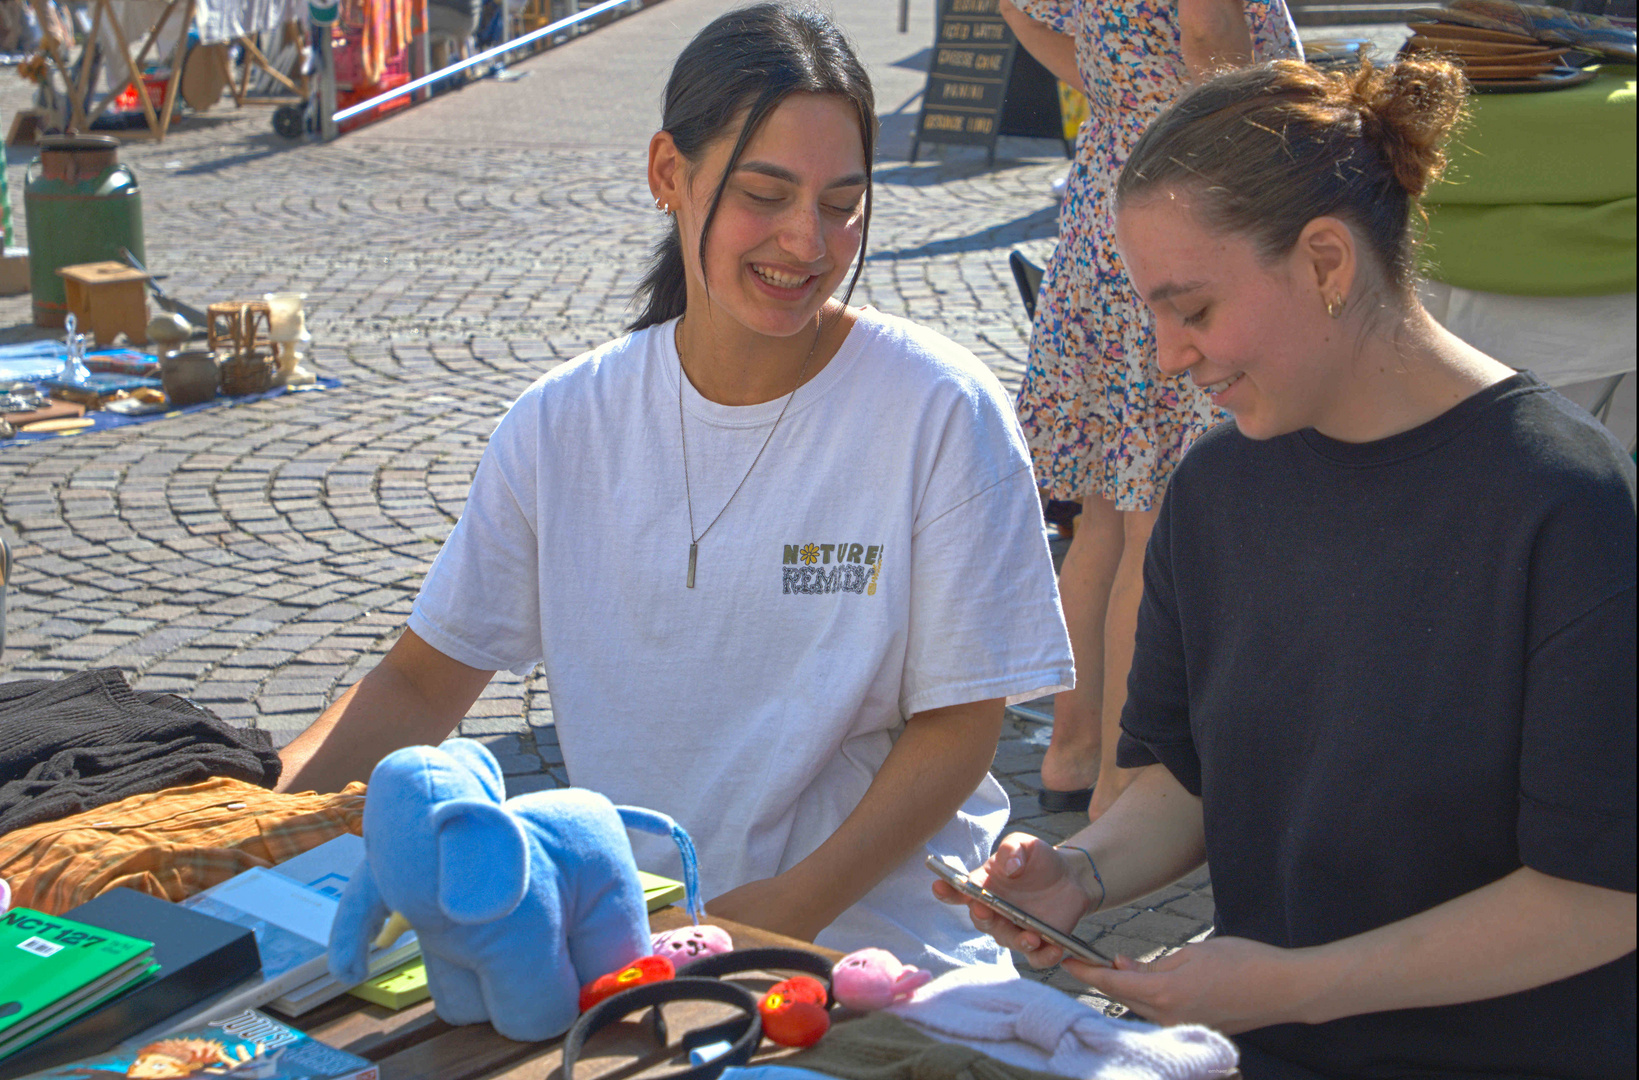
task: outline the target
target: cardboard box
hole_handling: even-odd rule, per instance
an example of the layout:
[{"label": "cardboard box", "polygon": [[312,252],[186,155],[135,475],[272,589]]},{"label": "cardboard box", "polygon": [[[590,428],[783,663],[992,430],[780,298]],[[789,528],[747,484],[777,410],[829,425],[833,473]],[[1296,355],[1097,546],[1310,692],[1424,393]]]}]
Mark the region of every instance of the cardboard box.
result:
[{"label": "cardboard box", "polygon": [[27,248],[6,246],[0,256],[0,296],[20,295],[31,292],[29,252]]}]

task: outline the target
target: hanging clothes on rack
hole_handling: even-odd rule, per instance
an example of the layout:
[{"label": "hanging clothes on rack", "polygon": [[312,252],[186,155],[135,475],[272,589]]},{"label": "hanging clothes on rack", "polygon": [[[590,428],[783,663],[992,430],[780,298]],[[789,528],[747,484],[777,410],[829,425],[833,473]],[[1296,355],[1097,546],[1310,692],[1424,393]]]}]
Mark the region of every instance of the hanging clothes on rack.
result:
[{"label": "hanging clothes on rack", "polygon": [[196,0],[195,25],[201,44],[233,43],[246,36],[275,31],[290,21],[307,22],[307,0]]},{"label": "hanging clothes on rack", "polygon": [[422,0],[356,0],[348,6],[355,16],[345,21],[362,25],[361,68],[365,81],[375,83],[380,82],[390,57],[395,57],[407,47],[412,37],[413,16]]}]

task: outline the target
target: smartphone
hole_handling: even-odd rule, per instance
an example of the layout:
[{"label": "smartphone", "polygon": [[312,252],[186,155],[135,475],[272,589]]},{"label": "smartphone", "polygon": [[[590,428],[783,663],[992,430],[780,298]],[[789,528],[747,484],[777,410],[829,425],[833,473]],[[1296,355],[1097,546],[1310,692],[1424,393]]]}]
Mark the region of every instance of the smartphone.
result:
[{"label": "smartphone", "polygon": [[1097,967],[1112,967],[1112,961],[1098,953],[1090,943],[1054,927],[970,880],[965,871],[953,867],[940,856],[928,855],[925,860],[926,866],[962,894],[991,908],[1018,926],[1032,930],[1080,960]]}]

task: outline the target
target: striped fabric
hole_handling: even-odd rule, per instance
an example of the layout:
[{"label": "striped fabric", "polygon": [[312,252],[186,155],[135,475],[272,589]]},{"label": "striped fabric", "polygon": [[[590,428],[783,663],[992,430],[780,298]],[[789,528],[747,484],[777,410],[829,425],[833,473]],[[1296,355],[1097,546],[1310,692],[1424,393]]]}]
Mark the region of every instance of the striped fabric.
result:
[{"label": "striped fabric", "polygon": [[217,778],[129,798],[65,818],[22,828],[0,836],[0,876],[10,884],[14,904],[57,915],[114,887],[123,886],[176,902],[252,867],[268,867],[287,860],[345,832],[361,833],[365,785],[354,781],[338,794],[277,793],[237,779]]}]

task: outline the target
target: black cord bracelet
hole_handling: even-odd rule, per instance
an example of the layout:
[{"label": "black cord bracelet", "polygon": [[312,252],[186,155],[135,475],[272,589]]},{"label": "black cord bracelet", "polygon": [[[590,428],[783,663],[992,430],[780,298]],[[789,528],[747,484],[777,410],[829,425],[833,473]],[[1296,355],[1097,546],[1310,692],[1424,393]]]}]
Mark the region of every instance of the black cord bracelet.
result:
[{"label": "black cord bracelet", "polygon": [[741,1009],[745,1015],[687,1033],[681,1038],[682,1049],[689,1050],[719,1042],[731,1042],[731,1048],[719,1057],[667,1076],[667,1080],[716,1080],[726,1067],[747,1065],[762,1039],[762,1031],[757,999],[744,987],[712,978],[682,977],[641,985],[616,993],[582,1014],[568,1032],[562,1045],[562,1080],[573,1080],[573,1070],[587,1040],[596,1032],[634,1012],[653,1006],[652,1021],[657,1042],[663,1047],[669,1041],[660,1006],[670,1002],[703,1000],[720,1002]]},{"label": "black cord bracelet", "polygon": [[764,947],[737,950],[703,957],[694,961],[679,971],[679,976],[716,978],[756,971],[794,971],[809,975],[820,981],[826,988],[828,1009],[836,1003],[831,989],[833,962],[816,953],[801,949],[781,947]]}]

